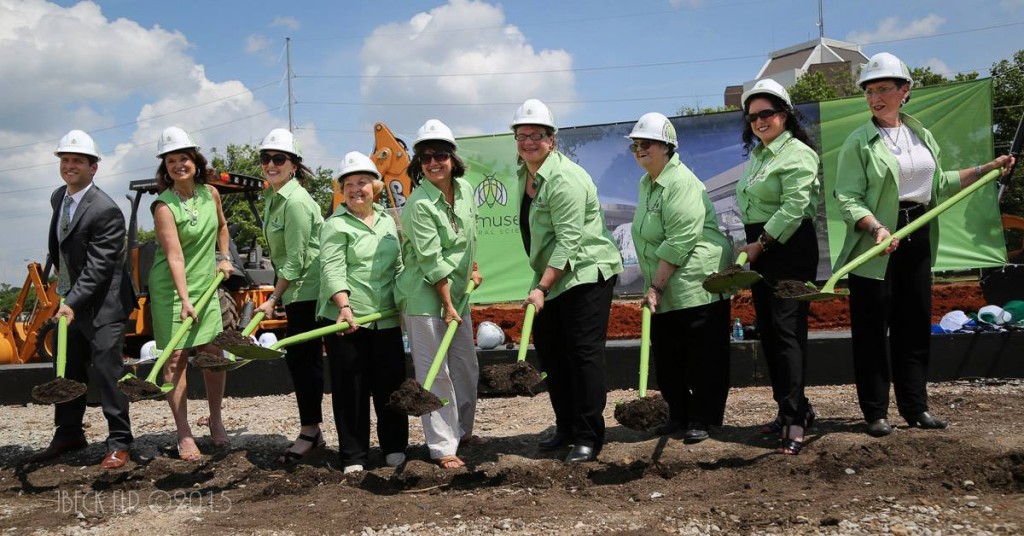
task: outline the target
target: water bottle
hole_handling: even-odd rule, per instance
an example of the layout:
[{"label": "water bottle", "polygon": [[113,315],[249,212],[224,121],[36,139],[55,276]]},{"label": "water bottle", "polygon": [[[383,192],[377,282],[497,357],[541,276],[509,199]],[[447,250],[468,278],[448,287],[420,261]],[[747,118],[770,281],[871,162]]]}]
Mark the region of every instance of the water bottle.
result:
[{"label": "water bottle", "polygon": [[744,337],[744,330],[743,325],[740,318],[736,318],[733,324],[732,331],[732,340],[738,342],[743,341]]},{"label": "water bottle", "polygon": [[408,353],[410,349],[409,341],[408,336],[407,334],[403,332],[403,337],[402,335],[404,350],[407,354]]}]

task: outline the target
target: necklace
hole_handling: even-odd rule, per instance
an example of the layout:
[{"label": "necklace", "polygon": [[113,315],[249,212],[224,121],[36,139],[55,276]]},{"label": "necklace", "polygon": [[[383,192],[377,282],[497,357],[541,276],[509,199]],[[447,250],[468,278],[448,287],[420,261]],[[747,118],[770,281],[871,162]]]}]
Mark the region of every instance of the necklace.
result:
[{"label": "necklace", "polygon": [[875,126],[884,137],[888,139],[889,143],[888,147],[893,154],[896,155],[901,154],[901,149],[899,145],[900,136],[904,128],[900,125],[895,127],[896,133],[895,139],[889,134],[888,130],[879,126]]},{"label": "necklace", "polygon": [[[198,211],[195,192],[188,200],[185,200],[181,193],[175,189],[174,192],[181,202],[181,205],[190,219],[190,225],[194,226],[197,225]],[[188,204],[190,200],[192,204]]]}]

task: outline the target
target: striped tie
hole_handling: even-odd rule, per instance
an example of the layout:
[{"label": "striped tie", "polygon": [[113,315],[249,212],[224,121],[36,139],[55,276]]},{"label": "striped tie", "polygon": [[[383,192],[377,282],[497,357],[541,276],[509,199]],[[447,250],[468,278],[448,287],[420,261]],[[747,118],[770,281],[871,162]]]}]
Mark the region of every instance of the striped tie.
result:
[{"label": "striped tie", "polygon": [[[58,283],[57,292],[59,296],[66,296],[70,289],[70,285],[69,270],[67,264],[65,255],[61,251],[60,256],[60,268],[58,272]],[[58,233],[61,241],[67,236],[71,221],[71,206],[74,200],[71,196],[65,196],[63,203],[62,212]]]}]

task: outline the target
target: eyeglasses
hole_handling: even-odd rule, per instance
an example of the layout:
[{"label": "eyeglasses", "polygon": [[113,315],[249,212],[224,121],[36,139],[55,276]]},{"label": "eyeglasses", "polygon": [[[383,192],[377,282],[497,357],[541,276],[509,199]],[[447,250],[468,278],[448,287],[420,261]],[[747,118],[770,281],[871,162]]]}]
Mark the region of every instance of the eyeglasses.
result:
[{"label": "eyeglasses", "polygon": [[435,152],[433,153],[425,153],[421,155],[421,159],[423,164],[428,164],[432,161],[439,163],[443,163],[448,161],[451,157],[451,153],[445,152]]},{"label": "eyeglasses", "polygon": [[518,142],[526,141],[528,139],[535,142],[540,141],[545,138],[548,137],[547,133],[537,132],[528,135],[526,134],[515,134],[514,139]]},{"label": "eyeglasses", "polygon": [[266,165],[272,162],[276,166],[280,167],[290,160],[289,156],[283,153],[279,153],[272,155],[265,153],[260,153],[260,161],[262,165]]},{"label": "eyeglasses", "polygon": [[747,114],[745,118],[748,123],[753,123],[758,119],[762,119],[766,120],[777,114],[783,110],[771,109],[766,109],[759,112]]},{"label": "eyeglasses", "polygon": [[640,140],[634,142],[629,145],[629,150],[634,153],[638,152],[638,150],[647,150],[654,143],[650,140]]},{"label": "eyeglasses", "polygon": [[873,96],[884,96],[898,89],[896,86],[889,86],[876,89],[868,89],[864,90],[864,95],[866,98],[870,98]]}]

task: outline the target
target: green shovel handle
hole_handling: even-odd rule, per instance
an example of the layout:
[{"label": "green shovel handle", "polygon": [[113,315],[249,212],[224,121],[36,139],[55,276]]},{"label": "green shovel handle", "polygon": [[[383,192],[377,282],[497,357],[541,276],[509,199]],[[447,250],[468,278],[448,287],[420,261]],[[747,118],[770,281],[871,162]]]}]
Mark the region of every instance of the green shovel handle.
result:
[{"label": "green shovel handle", "polygon": [[[891,234],[892,238],[902,240],[931,221],[950,208],[1000,176],[1002,170],[994,169],[972,184],[922,215],[902,228]],[[891,244],[889,240],[875,245],[836,271],[826,283],[822,290],[823,293],[834,293],[834,288],[840,279],[848,274],[853,270],[881,254]]]},{"label": "green shovel handle", "polygon": [[246,336],[250,336],[259,326],[259,325],[265,317],[265,312],[261,310],[255,314],[251,320],[246,326],[241,333],[242,335]]},{"label": "green shovel handle", "polygon": [[[422,387],[427,391],[429,391],[438,373],[459,325],[459,321],[453,320],[448,323],[447,329],[426,376]],[[470,281],[467,287],[466,293],[460,301],[457,308],[460,311],[464,309],[468,302],[471,294],[475,288],[474,282]]]},{"label": "green shovel handle", "polygon": [[[67,337],[68,321],[67,316],[61,315],[58,320],[58,326],[56,346],[56,368],[57,366],[56,374],[58,378],[65,378],[67,359]],[[62,299],[61,304],[64,304]]]},{"label": "green shovel handle", "polygon": [[521,334],[520,345],[519,345],[517,361],[520,362],[524,362],[526,358],[529,343],[532,330],[532,326],[536,310],[535,305],[531,303],[526,306],[526,307]]},{"label": "green shovel handle", "polygon": [[741,251],[737,257],[736,260],[735,264],[741,266],[747,263],[748,255],[746,251]]},{"label": "green shovel handle", "polygon": [[[192,317],[187,317],[182,323],[163,350],[146,379],[150,383],[156,383],[156,377],[179,343],[187,335],[193,324],[194,320]],[[195,309],[197,313],[203,310],[212,297],[216,292],[218,286],[224,278],[224,272],[218,271],[214,279],[195,305]]]},{"label": "green shovel handle", "polygon": [[[319,338],[323,336],[336,333],[348,329],[350,326],[348,322],[336,323],[282,339],[270,346],[271,350],[280,350],[281,348],[305,342]],[[387,318],[398,314],[398,310],[392,309],[355,318],[354,322],[358,324],[366,324],[383,318]]]},{"label": "green shovel handle", "polygon": [[639,383],[639,397],[643,399],[646,395],[649,371],[650,345],[651,311],[649,307],[645,304],[642,308],[641,343],[640,348]]}]

